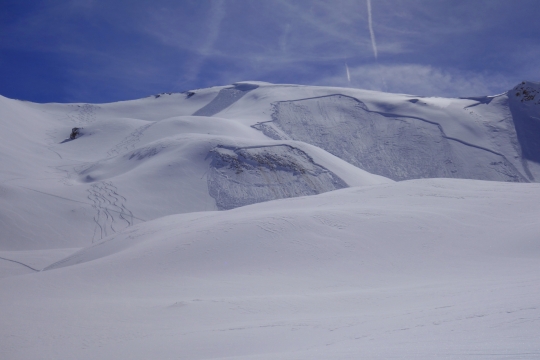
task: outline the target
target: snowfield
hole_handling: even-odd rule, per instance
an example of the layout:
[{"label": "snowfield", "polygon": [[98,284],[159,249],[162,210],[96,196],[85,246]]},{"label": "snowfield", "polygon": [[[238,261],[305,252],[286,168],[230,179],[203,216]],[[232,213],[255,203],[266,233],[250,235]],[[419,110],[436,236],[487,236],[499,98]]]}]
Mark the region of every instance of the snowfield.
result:
[{"label": "snowfield", "polygon": [[[376,359],[540,359],[540,183],[540,84],[526,81],[503,95],[463,99],[442,99],[350,89],[244,82],[230,85],[109,104],[35,104],[0,97],[0,308],[0,358],[5,359]],[[68,139],[73,127],[79,129],[76,139]]]}]

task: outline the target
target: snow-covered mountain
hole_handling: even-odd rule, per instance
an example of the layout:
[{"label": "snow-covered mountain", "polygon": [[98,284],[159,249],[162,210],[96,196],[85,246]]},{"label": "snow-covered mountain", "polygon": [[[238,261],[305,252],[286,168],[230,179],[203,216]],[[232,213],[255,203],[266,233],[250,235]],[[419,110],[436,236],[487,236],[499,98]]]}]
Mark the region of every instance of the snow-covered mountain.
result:
[{"label": "snow-covered mountain", "polygon": [[494,96],[453,99],[393,94],[354,89],[242,82],[231,85],[151,96],[143,99],[106,104],[37,104],[0,97],[0,307],[0,356],[11,359],[43,358],[66,359],[78,358],[307,359],[390,357],[405,358],[482,358],[495,353],[506,358],[529,358],[540,353],[537,343],[540,230],[540,85],[525,81],[506,93]]},{"label": "snow-covered mountain", "polygon": [[[507,94],[470,99],[428,98],[351,89],[285,85],[250,82],[173,94],[162,94],[139,100],[97,105],[85,104],[35,104],[2,98],[0,107],[2,122],[2,193],[5,199],[17,197],[28,201],[6,201],[1,210],[7,221],[0,247],[7,249],[41,248],[47,243],[56,246],[84,246],[127,226],[175,213],[224,209],[275,199],[316,194],[340,188],[408,179],[442,177],[522,182],[540,180],[538,122],[537,83],[523,83]],[[74,127],[79,128],[77,139],[69,141],[68,136]],[[23,218],[14,215],[22,212],[29,214]]]}]

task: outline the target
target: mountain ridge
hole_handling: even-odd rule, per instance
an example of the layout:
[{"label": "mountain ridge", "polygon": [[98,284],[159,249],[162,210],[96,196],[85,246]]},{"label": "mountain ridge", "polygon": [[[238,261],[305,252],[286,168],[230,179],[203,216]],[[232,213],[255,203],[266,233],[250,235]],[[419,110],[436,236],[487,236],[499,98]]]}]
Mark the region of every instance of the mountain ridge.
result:
[{"label": "mountain ridge", "polygon": [[[42,244],[65,246],[74,240],[61,241],[57,231],[44,226],[45,219],[68,213],[60,233],[78,234],[72,245],[88,244],[88,233],[92,233],[91,240],[96,241],[127,226],[170,214],[233,208],[257,202],[295,196],[311,195],[346,187],[422,178],[457,178],[534,183],[540,176],[540,132],[536,97],[539,83],[523,82],[507,93],[494,96],[457,99],[382,93],[360,89],[271,84],[262,82],[239,82],[234,84],[106,104],[37,104],[1,98],[0,114],[4,137],[0,150],[5,160],[0,169],[2,193],[6,200],[22,195],[28,202],[9,203],[1,210],[7,219],[1,248],[10,249],[46,246],[32,240],[41,231]],[[18,213],[27,213],[35,221],[22,221]],[[75,140],[67,138],[72,128],[78,128]],[[272,162],[288,164],[285,168],[268,167]],[[58,210],[49,213],[40,209],[44,205]],[[245,152],[250,148],[259,147],[259,154]],[[225,147],[233,152],[225,156]]]}]

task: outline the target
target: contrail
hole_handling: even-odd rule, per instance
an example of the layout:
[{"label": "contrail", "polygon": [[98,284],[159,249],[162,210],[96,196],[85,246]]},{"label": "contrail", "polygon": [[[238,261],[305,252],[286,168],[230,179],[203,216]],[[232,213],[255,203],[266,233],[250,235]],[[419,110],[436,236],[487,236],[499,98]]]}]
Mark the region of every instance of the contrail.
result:
[{"label": "contrail", "polygon": [[384,69],[378,62],[378,53],[375,36],[373,29],[372,17],[371,0],[367,0],[368,19],[368,23],[374,56],[378,66],[381,79],[384,91],[387,91],[387,86],[384,74]]},{"label": "contrail", "polygon": [[198,78],[205,62],[211,55],[214,48],[215,44],[219,37],[223,20],[225,18],[226,12],[224,0],[213,0],[204,4],[210,5],[208,19],[206,22],[207,29],[205,29],[206,38],[194,52],[197,54],[195,59],[190,62],[190,68],[183,70],[181,75],[178,80],[173,83],[173,89],[178,89],[185,84],[189,84]]},{"label": "contrail", "polygon": [[371,38],[372,46],[374,54],[375,59],[379,58],[378,57],[378,53],[377,48],[374,31],[373,32],[372,19],[371,0],[367,0],[368,18],[369,29]]},{"label": "contrail", "polygon": [[349,83],[351,82],[351,80],[349,68],[347,63],[345,63],[346,69],[347,78]]}]

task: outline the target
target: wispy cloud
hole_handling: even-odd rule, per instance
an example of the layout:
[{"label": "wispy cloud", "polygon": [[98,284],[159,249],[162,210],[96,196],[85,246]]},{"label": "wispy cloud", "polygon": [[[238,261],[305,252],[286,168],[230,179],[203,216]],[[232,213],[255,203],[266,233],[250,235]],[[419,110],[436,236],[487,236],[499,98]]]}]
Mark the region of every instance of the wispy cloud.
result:
[{"label": "wispy cloud", "polygon": [[[340,1],[331,6],[325,1],[296,1],[277,0],[265,2],[223,2],[229,19],[217,44],[209,55],[234,60],[256,59],[270,63],[281,63],[303,61],[332,61],[341,60],[345,57],[369,58],[371,50],[369,34],[362,35],[367,17],[364,9],[359,7],[356,1]],[[151,21],[144,25],[149,34],[165,44],[176,48],[182,51],[197,52],[199,44],[204,41],[199,34],[207,32],[205,26],[198,26],[197,22],[206,23],[200,20],[183,18],[180,9],[169,11],[157,9],[150,13]],[[398,44],[394,43],[387,47],[389,51],[402,51]]]},{"label": "wispy cloud", "polygon": [[[44,90],[48,98],[66,99],[65,92],[88,94],[81,101],[97,101],[149,95],[153,92],[185,90],[249,79],[280,83],[328,84],[423,94],[457,95],[495,92],[523,79],[537,80],[540,73],[537,12],[536,0],[521,0],[519,7],[514,2],[474,1],[479,11],[471,11],[471,1],[459,0],[364,0],[268,0],[262,1],[240,0],[178,0],[135,1],[111,0],[102,3],[94,0],[66,0],[60,1],[13,2],[19,9],[11,13],[3,7],[0,16],[0,58],[5,78],[16,79],[14,72],[19,71],[28,78],[41,75],[50,85]],[[0,93],[8,96],[13,88],[20,89],[13,96],[24,98],[24,88],[33,84],[2,81],[0,85]]]},{"label": "wispy cloud", "polygon": [[289,38],[291,30],[291,25],[287,23],[284,27],[283,32],[279,39],[279,46],[282,53],[284,53],[288,51],[288,46]]},{"label": "wispy cloud", "polygon": [[[510,77],[506,77],[502,75],[484,72],[479,73],[437,68],[432,66],[414,64],[402,65],[379,65],[374,64],[354,67],[350,69],[352,81],[350,85],[344,81],[342,76],[336,75],[328,78],[319,80],[320,84],[339,86],[352,86],[364,89],[402,93],[414,95],[456,97],[498,94],[508,90],[515,85],[515,80]],[[379,72],[381,68],[387,76],[386,90],[381,85]]]},{"label": "wispy cloud", "polygon": [[173,84],[174,90],[181,88],[184,84],[192,82],[196,80],[206,59],[212,55],[215,44],[219,37],[220,33],[221,24],[226,15],[226,11],[224,5],[224,0],[212,0],[205,28],[206,38],[196,52],[193,60],[189,62],[189,65],[183,68],[180,82]]}]

